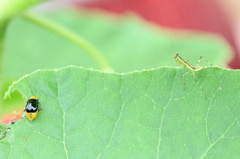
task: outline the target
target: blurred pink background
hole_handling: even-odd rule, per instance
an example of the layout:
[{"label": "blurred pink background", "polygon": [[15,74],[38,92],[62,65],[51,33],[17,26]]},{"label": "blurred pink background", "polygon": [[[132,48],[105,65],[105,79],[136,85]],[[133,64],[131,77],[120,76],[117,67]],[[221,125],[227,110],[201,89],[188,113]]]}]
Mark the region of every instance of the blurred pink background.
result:
[{"label": "blurred pink background", "polygon": [[233,58],[228,65],[231,68],[236,69],[240,69],[240,34],[239,27],[240,23],[238,15],[240,11],[240,2],[236,0],[231,0],[227,1],[221,0],[87,0],[76,0],[74,1],[67,1],[78,7],[84,7],[90,9],[103,9],[103,10],[116,13],[121,14],[128,11],[135,12],[142,16],[145,19],[158,25],[173,28],[186,29],[204,31],[215,33],[221,35],[226,38],[226,39],[232,47],[234,53]]}]

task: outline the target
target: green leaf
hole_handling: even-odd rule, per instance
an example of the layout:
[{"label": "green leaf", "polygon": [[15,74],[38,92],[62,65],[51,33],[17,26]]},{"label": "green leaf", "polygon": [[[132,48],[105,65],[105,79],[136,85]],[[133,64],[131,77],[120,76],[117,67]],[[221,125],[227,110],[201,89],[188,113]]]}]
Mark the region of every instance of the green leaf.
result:
[{"label": "green leaf", "polygon": [[[171,56],[178,52],[184,58],[191,61],[195,65],[200,56],[204,57],[214,65],[225,66],[229,58],[230,50],[227,44],[219,37],[199,32],[189,32],[172,30],[160,27],[156,27],[148,23],[135,15],[126,15],[122,17],[114,17],[102,12],[96,11],[92,12],[88,11],[74,11],[70,10],[57,10],[46,12],[43,16],[67,28],[84,38],[101,51],[108,62],[115,72],[126,72],[138,70],[155,68],[161,66],[178,66]],[[15,80],[38,69],[48,69],[59,68],[71,65],[82,66],[86,68],[90,68],[99,69],[97,62],[82,49],[67,40],[48,30],[21,17],[18,17],[13,19],[8,27],[5,42],[3,70],[3,78],[8,81],[13,79]],[[10,104],[4,101],[3,106],[0,104],[0,116],[6,113],[9,109],[22,104],[14,99],[10,100],[17,104]],[[202,63],[203,67],[210,65]]]},{"label": "green leaf", "polygon": [[[171,57],[177,52],[184,57],[189,60],[195,65],[201,55],[215,65],[222,66],[226,65],[230,51],[228,46],[222,38],[200,32],[191,32],[171,30],[162,27],[157,28],[141,19],[140,17],[126,15],[116,20],[116,17],[112,17],[105,13],[99,12],[86,12],[82,11],[78,12],[68,10],[49,12],[43,15],[54,22],[67,28],[79,35],[88,41],[101,51],[111,67],[116,72],[126,72],[138,70],[155,68],[161,66],[178,66]],[[99,69],[97,62],[83,50],[67,40],[44,28],[30,22],[25,19],[17,18],[9,26],[7,34],[5,55],[4,76],[21,78],[19,77],[39,69],[48,69],[64,67],[70,65],[82,66],[86,68],[90,68]]]},{"label": "green leaf", "polygon": [[6,137],[7,131],[10,129],[4,124],[0,123],[0,140],[1,140]]},{"label": "green leaf", "polygon": [[[39,115],[31,122],[24,116],[12,126],[10,132],[15,133],[11,137],[7,137],[0,141],[1,156],[8,158],[112,158],[222,158],[238,158],[240,154],[240,120],[239,93],[240,85],[239,71],[221,69],[214,67],[205,68],[196,73],[197,80],[204,89],[205,94],[199,87],[191,74],[184,76],[181,81],[180,76],[189,70],[183,69],[166,67],[123,74],[107,73],[72,66],[57,70],[40,70],[22,78],[18,81],[13,83],[6,95],[7,96],[14,90],[18,90],[27,99],[34,94],[38,97],[41,104]],[[184,91],[183,81],[187,85]]]}]

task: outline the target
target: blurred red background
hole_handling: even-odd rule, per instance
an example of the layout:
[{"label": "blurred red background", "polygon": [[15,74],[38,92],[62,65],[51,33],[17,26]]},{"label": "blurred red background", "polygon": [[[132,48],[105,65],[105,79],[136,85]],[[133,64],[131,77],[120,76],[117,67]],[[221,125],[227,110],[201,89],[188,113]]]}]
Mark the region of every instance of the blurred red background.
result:
[{"label": "blurred red background", "polygon": [[[234,53],[233,58],[228,65],[231,68],[236,69],[240,69],[240,62],[239,49],[237,48],[236,41],[234,36],[234,32],[231,21],[227,13],[227,9],[232,5],[226,5],[226,2],[222,3],[223,1],[214,0],[208,1],[210,0],[94,0],[92,1],[73,1],[72,3],[78,7],[82,7],[90,9],[103,9],[103,10],[116,13],[121,14],[128,11],[135,12],[142,16],[145,19],[158,25],[172,28],[187,29],[193,30],[204,31],[214,33],[221,35],[226,38],[226,39],[232,47]],[[229,3],[233,2],[231,0]]]}]

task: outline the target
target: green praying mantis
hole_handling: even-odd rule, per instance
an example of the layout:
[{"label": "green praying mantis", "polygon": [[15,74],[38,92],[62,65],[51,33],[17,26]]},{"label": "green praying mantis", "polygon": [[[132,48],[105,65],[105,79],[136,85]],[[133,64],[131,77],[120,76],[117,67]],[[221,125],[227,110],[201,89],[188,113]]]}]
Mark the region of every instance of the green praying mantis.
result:
[{"label": "green praying mantis", "polygon": [[[195,81],[200,88],[204,93],[206,96],[206,94],[203,88],[197,80],[196,77],[195,72],[197,72],[203,69],[205,67],[203,66],[198,66],[202,58],[203,60],[203,57],[201,56],[198,61],[198,63],[196,67],[192,66],[188,61],[185,61],[178,53],[173,56],[176,60],[176,62],[182,66],[187,68],[189,71],[180,76],[180,78],[184,77],[186,75],[191,72],[193,75]],[[205,58],[205,61],[211,65],[212,66],[214,65],[210,64]],[[184,84],[184,90],[185,88],[185,82]]]}]

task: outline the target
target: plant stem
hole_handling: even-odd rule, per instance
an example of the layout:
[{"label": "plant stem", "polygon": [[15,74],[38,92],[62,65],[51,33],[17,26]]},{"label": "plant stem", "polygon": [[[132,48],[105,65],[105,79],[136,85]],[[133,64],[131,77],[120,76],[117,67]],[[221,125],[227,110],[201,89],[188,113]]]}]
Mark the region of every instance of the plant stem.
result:
[{"label": "plant stem", "polygon": [[27,12],[22,15],[25,19],[26,19],[43,27],[65,38],[74,43],[91,55],[98,63],[102,71],[110,71],[111,69],[108,65],[108,64],[106,60],[100,52],[92,45],[84,39],[75,33],[62,26],[47,19],[42,16],[36,14],[31,12]]}]

